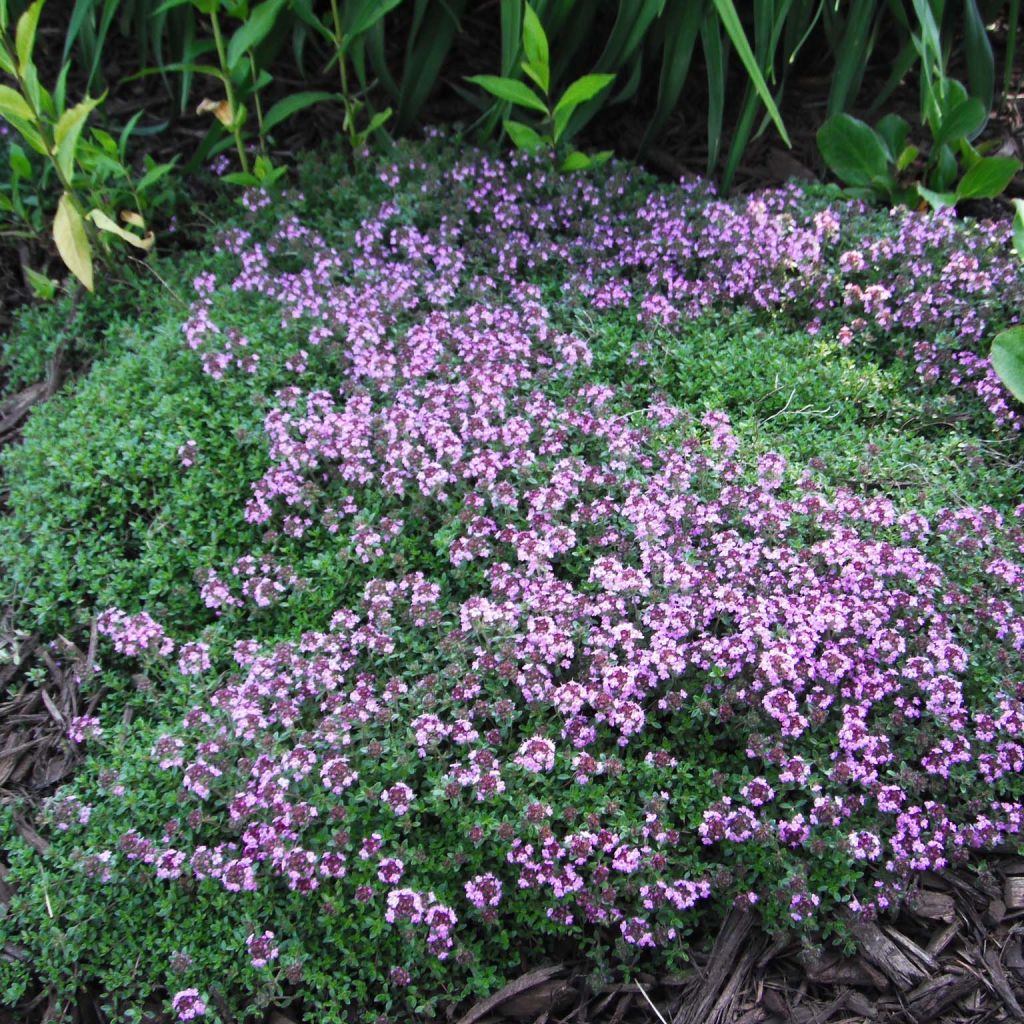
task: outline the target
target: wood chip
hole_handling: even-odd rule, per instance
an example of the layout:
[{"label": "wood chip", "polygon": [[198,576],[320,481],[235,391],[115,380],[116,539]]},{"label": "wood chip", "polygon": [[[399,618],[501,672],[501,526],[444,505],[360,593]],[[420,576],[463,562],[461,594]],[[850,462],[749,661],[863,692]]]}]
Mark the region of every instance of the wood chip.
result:
[{"label": "wood chip", "polygon": [[927,979],[927,973],[916,963],[908,957],[904,951],[873,922],[859,922],[853,926],[852,931],[858,942],[861,952],[865,959],[876,967],[891,980],[896,987],[902,991],[910,990]]},{"label": "wood chip", "polygon": [[988,979],[992,986],[1016,1020],[1024,1020],[1024,1012],[1014,993],[1001,964],[998,951],[990,948],[984,955],[983,959],[988,975]]},{"label": "wood chip", "polygon": [[883,926],[884,932],[915,962],[926,971],[933,972],[938,969],[938,964],[932,956],[924,949],[915,943],[894,927],[888,926]]},{"label": "wood chip", "polygon": [[519,1020],[535,1020],[540,1016],[546,1016],[553,1010],[564,1007],[575,1000],[577,990],[570,980],[563,979],[546,981],[532,987],[526,991],[505,1001],[501,1006],[501,1014]]},{"label": "wood chip", "polygon": [[1024,877],[1020,876],[1009,876],[1004,879],[1003,896],[1003,901],[1008,909],[1014,911],[1024,909]]},{"label": "wood chip", "polygon": [[474,1024],[495,1008],[534,987],[550,980],[562,970],[564,966],[560,964],[539,968],[525,974],[474,1006],[459,1020],[457,1024]]},{"label": "wood chip", "polygon": [[933,936],[926,947],[926,951],[933,957],[938,957],[950,944],[957,936],[960,931],[960,922],[955,919],[952,923]]},{"label": "wood chip", "polygon": [[846,1004],[851,1012],[861,1017],[871,1020],[875,1019],[878,1015],[877,1007],[861,993],[854,991],[847,992]]},{"label": "wood chip", "polygon": [[974,976],[966,972],[951,972],[928,980],[908,995],[907,1000],[908,1009],[918,1024],[932,1024],[942,1010],[979,986],[979,980]]},{"label": "wood chip", "polygon": [[908,909],[917,916],[927,920],[951,923],[955,917],[955,902],[952,896],[947,893],[928,890],[917,890],[908,897],[907,902]]}]

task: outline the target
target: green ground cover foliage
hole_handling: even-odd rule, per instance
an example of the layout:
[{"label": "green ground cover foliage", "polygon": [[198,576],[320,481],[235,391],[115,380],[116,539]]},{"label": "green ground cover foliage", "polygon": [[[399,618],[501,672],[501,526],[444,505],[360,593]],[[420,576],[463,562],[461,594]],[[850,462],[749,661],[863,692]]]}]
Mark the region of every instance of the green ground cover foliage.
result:
[{"label": "green ground cover foliage", "polygon": [[[924,337],[944,353],[955,348],[944,323],[862,330],[852,345],[838,333],[855,315],[828,281],[842,252],[900,236],[901,222],[813,188],[769,204],[770,221],[789,217],[806,224],[828,208],[841,213],[843,238],[815,266],[781,274],[779,288],[804,274],[836,301],[817,311],[789,298],[760,308],[749,296],[718,294],[703,314],[660,318],[644,313],[644,290],[608,309],[582,296],[572,260],[540,258],[546,244],[565,244],[592,260],[605,215],[612,235],[654,195],[678,192],[623,166],[562,178],[523,158],[509,169],[493,156],[457,154],[434,142],[349,169],[330,153],[310,156],[298,167],[298,188],[267,206],[255,201],[211,234],[207,250],[164,261],[117,290],[27,311],[3,346],[11,390],[39,376],[58,344],[71,345],[92,367],[29,417],[22,441],[1,456],[7,514],[0,522],[0,605],[12,607],[17,625],[47,638],[81,632],[106,608],[149,613],[172,637],[201,639],[212,651],[213,673],[187,674],[151,653],[139,661],[102,644],[101,671],[82,690],[107,689],[98,712],[103,739],[88,743],[79,776],[42,815],[50,851],[43,857],[18,835],[11,806],[0,812],[0,828],[15,896],[0,923],[0,939],[28,949],[30,960],[0,965],[4,1000],[15,1000],[35,975],[62,994],[98,982],[124,1020],[136,1019],[146,998],[197,988],[208,1020],[219,1020],[214,988],[239,1015],[294,997],[318,1020],[342,1019],[353,1004],[369,1014],[434,1011],[442,1002],[488,992],[539,956],[587,956],[599,972],[686,960],[686,936],[699,922],[713,922],[739,893],[758,890],[769,927],[810,927],[777,894],[796,877],[829,908],[867,898],[873,879],[841,843],[815,850],[813,866],[767,843],[726,844],[713,864],[696,837],[709,805],[750,781],[751,769],[710,707],[665,727],[657,745],[675,751],[681,763],[669,785],[641,755],[648,746],[621,748],[628,768],[573,791],[574,814],[611,822],[615,812],[671,788],[671,817],[685,835],[674,876],[712,880],[711,898],[663,923],[654,952],[606,925],[556,930],[541,901],[484,844],[464,837],[477,819],[488,828],[526,820],[525,791],[542,804],[570,785],[569,750],[558,787],[511,790],[503,806],[446,805],[442,769],[426,768],[434,804],[380,827],[425,891],[429,887],[465,924],[452,957],[429,956],[370,903],[324,885],[311,894],[275,884],[250,893],[184,877],[154,885],[118,854],[110,880],[96,855],[130,828],[157,840],[171,818],[179,836],[215,827],[217,811],[182,795],[180,772],[155,770],[151,750],[232,674],[231,646],[243,639],[270,646],[325,628],[338,608],[358,606],[368,582],[418,572],[442,582],[442,606],[453,608],[486,588],[484,566],[451,567],[450,549],[463,527],[459,509],[408,498],[406,525],[380,558],[356,558],[353,528],[293,536],[242,516],[254,483],[274,466],[263,424],[284,389],[375,394],[376,383],[350,380],[353,364],[340,339],[309,345],[309,315],[282,329],[279,301],[263,293],[228,287],[241,263],[224,239],[239,229],[266,243],[291,216],[315,230],[321,241],[295,236],[267,256],[273,274],[300,276],[318,252],[341,253],[334,279],[356,287],[374,272],[347,262],[374,218],[412,238],[400,255],[412,266],[431,261],[424,241],[465,218],[456,237],[466,266],[429,275],[431,288],[450,278],[461,287],[444,308],[457,310],[475,302],[474,276],[494,275],[489,303],[518,302],[516,281],[533,286],[554,330],[582,338],[593,357],[570,378],[538,376],[553,402],[571,403],[580,388],[614,388],[614,415],[641,423],[658,402],[679,406],[692,421],[651,430],[652,451],[680,447],[708,411],[727,413],[750,480],[767,452],[785,456],[791,483],[806,465],[823,493],[890,499],[897,514],[990,507],[1011,522],[1019,497],[1020,439],[982,394],[951,384],[948,363],[935,383],[923,378],[914,346]],[[207,569],[225,570],[252,552],[273,557],[300,581],[268,607],[209,608],[199,589]],[[258,372],[210,375],[182,331],[200,275],[216,277],[210,308],[221,334],[238,331],[260,357]],[[386,740],[360,763],[372,796],[354,800],[345,829],[370,834],[384,783],[419,771],[415,749],[389,749]],[[978,640],[963,690],[972,701],[994,701],[1008,673],[998,640]],[[388,673],[445,674],[444,644],[411,631]],[[461,894],[464,880],[493,871],[504,878],[505,902],[496,920],[480,922]],[[964,288],[965,303],[984,311],[987,338],[1015,316],[1013,291]],[[950,237],[983,264],[1007,259],[1003,233],[953,226]],[[981,576],[980,564],[922,540],[921,546],[966,590]],[[500,728],[510,756],[545,722],[543,711],[523,707]],[[252,966],[244,938],[272,929],[281,954],[270,966]],[[359,492],[359,506],[372,521],[394,513],[394,499],[372,485]],[[504,176],[509,210],[470,202],[481,182]],[[392,338],[425,321],[424,305],[398,305],[389,323]],[[348,880],[385,889],[351,842]],[[580,202],[590,241],[576,239],[556,218]],[[579,552],[557,564],[565,579],[586,581],[591,563]],[[914,744],[909,735],[886,773],[902,781]],[[695,277],[723,257],[720,250],[697,255]],[[858,283],[898,287],[868,266]],[[87,823],[61,828],[82,804],[92,808]],[[717,200],[699,192],[681,222]],[[809,939],[837,930],[835,919],[815,921]],[[524,254],[513,272],[499,263],[519,245]],[[410,709],[410,717],[448,699],[441,693]],[[191,441],[200,455],[183,468],[180,449]],[[1020,799],[1013,783],[997,785],[1001,800]],[[949,620],[965,632],[972,615],[960,609]],[[460,162],[474,162],[475,176],[449,173]],[[580,458],[601,449],[590,439],[579,444]],[[635,900],[638,882],[625,878],[623,894]],[[606,204],[596,214],[588,188]],[[288,367],[304,351],[301,373]]]}]

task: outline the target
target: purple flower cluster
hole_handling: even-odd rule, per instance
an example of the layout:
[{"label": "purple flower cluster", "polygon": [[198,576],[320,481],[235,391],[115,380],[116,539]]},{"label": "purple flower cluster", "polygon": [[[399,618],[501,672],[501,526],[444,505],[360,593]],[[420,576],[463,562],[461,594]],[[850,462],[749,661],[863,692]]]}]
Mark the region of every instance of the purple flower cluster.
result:
[{"label": "purple flower cluster", "polygon": [[[263,548],[200,575],[201,598],[217,614],[232,610],[234,672],[212,674],[218,656],[199,640],[179,647],[179,671],[209,679],[208,693],[152,748],[153,772],[173,772],[196,826],[160,835],[122,834],[119,853],[151,885],[186,879],[234,892],[328,894],[420,940],[440,961],[458,952],[462,930],[534,907],[551,934],[585,925],[642,950],[674,944],[691,914],[713,897],[777,905],[794,924],[813,919],[823,900],[802,881],[823,849],[840,851],[853,879],[842,893],[856,913],[884,910],[917,873],[1005,843],[1024,828],[1024,805],[1012,783],[1024,764],[1024,690],[1012,677],[1024,644],[1024,528],[991,509],[946,509],[928,518],[889,499],[826,489],[774,452],[751,460],[722,412],[697,422],[664,400],[633,410],[593,377],[591,346],[563,330],[525,275],[543,261],[565,268],[565,293],[598,309],[630,305],[646,320],[690,318],[720,302],[804,309],[812,321],[852,307],[857,334],[950,330],[974,343],[985,331],[979,298],[1020,285],[1004,263],[978,255],[997,229],[965,235],[965,257],[933,267],[928,253],[955,238],[952,220],[903,215],[886,239],[851,246],[843,207],[806,213],[795,188],[726,204],[695,182],[627,209],[625,177],[568,180],[557,194],[485,156],[450,165],[431,186],[449,189],[466,214],[421,231],[388,202],[357,231],[354,256],[342,257],[305,226],[284,219],[263,243],[238,230],[223,242],[241,266],[230,287],[278,300],[283,332],[309,350],[329,345],[339,368],[336,389],[278,390],[264,423],[269,462],[237,517],[267,530]],[[247,604],[263,609],[301,581],[273,549],[280,536],[348,556],[363,596],[289,639],[264,644],[246,629]],[[121,654],[170,656],[176,646],[150,617],[109,610],[99,626]],[[240,358],[217,327],[217,283],[204,277],[185,333],[192,349]],[[463,857],[439,867],[419,849],[418,825],[457,821]],[[736,878],[728,869],[750,851],[750,862],[780,863],[788,878]],[[930,341],[918,361],[945,372],[966,360]],[[277,956],[272,933],[250,934],[249,951],[257,967]],[[857,281],[887,261],[906,272],[884,288]],[[733,751],[728,772],[703,771],[717,740]],[[174,997],[180,1019],[202,1014],[195,989]],[[276,269],[282,249],[309,257],[303,271]],[[408,561],[421,548],[441,551],[441,561]]]}]

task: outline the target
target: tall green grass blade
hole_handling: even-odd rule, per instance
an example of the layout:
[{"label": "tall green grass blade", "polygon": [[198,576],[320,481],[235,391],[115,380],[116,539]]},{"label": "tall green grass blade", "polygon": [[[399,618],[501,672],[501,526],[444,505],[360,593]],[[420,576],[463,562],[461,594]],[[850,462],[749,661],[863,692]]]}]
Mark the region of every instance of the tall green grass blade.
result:
[{"label": "tall green grass blade", "polygon": [[1016,58],[1016,49],[1018,26],[1020,15],[1020,0],[1010,0],[1008,15],[1008,29],[1004,59],[1003,94],[1009,93],[1012,86],[1014,69]]},{"label": "tall green grass blade", "polygon": [[523,15],[524,11],[523,0],[501,0],[500,7],[500,23],[502,55],[501,75],[507,77],[512,75],[518,66],[523,27]]},{"label": "tall green grass blade", "polygon": [[707,155],[707,174],[711,176],[718,161],[720,151],[724,112],[726,84],[726,63],[720,23],[710,8],[705,14],[701,30],[701,38],[706,67],[708,84]]},{"label": "tall green grass blade", "polygon": [[851,0],[848,6],[848,16],[836,49],[834,70],[828,98],[827,117],[845,111],[855,98],[872,52],[874,40],[874,28],[878,11],[876,0]]},{"label": "tall green grass blade", "polygon": [[407,130],[412,126],[422,106],[435,84],[444,60],[460,27],[460,19],[466,7],[466,0],[440,0],[436,5],[424,0],[416,0],[412,29],[410,33],[399,91],[396,127],[398,131]]},{"label": "tall green grass blade", "polygon": [[722,25],[762,102],[786,145],[791,147],[791,142],[780,115],[746,37],[733,0],[712,0]]},{"label": "tall green grass blade", "polygon": [[653,116],[647,127],[640,148],[642,152],[666,124],[677,104],[689,72],[695,45],[700,35],[706,2],[673,3],[665,13],[662,25],[663,42],[657,101]]},{"label": "tall green grass blade", "polygon": [[982,17],[975,0],[964,0],[964,24],[963,31],[968,83],[971,95],[981,100],[987,111],[992,109],[995,87],[995,65],[992,47]]}]

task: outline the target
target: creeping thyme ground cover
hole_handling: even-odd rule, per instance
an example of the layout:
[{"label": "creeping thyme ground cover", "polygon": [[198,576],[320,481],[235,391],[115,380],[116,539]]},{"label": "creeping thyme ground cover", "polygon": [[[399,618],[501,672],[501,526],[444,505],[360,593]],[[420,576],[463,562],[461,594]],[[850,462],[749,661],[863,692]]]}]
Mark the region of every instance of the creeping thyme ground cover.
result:
[{"label": "creeping thyme ground cover", "polygon": [[[72,722],[69,739],[87,751],[80,774],[42,808],[45,856],[19,838],[10,807],[3,822],[12,896],[0,934],[31,953],[31,972],[62,993],[97,983],[122,1015],[157,997],[181,1020],[255,1016],[265,1004],[297,997],[313,1020],[420,1011],[491,989],[541,957],[587,957],[600,970],[682,963],[691,937],[737,901],[756,907],[767,927],[841,939],[847,922],[894,908],[920,873],[1020,845],[1024,722],[1019,653],[1024,646],[1024,538],[1013,471],[1022,419],[982,356],[991,333],[1013,320],[1024,296],[1005,225],[963,224],[949,216],[879,215],[824,192],[788,188],[725,202],[699,181],[661,188],[624,165],[578,177],[437,142],[400,151],[333,187],[324,170],[309,169],[303,193],[273,203],[258,194],[204,255],[177,267],[191,291],[187,310],[168,302],[137,335],[110,340],[88,379],[32,416],[24,445],[4,455],[11,513],[0,527],[7,595],[27,625],[55,632],[95,610],[103,658],[83,693],[106,689],[95,715]],[[8,999],[30,983],[29,961],[0,964]]]}]

